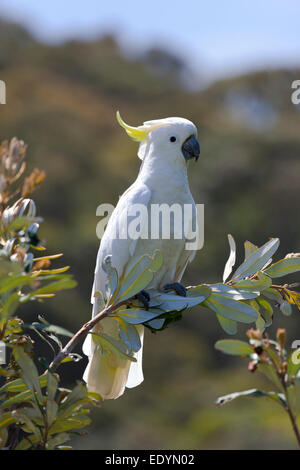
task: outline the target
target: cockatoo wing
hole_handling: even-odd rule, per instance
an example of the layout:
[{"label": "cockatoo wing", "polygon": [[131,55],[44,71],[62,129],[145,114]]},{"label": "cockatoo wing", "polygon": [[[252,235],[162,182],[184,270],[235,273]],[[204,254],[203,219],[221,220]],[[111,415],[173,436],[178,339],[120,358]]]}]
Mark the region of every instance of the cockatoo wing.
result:
[{"label": "cockatoo wing", "polygon": [[[105,296],[105,285],[107,277],[102,267],[103,261],[107,255],[111,255],[111,265],[116,268],[119,277],[125,272],[128,264],[134,255],[137,241],[127,236],[128,222],[128,212],[131,207],[136,204],[142,205],[148,207],[151,196],[151,192],[149,188],[140,182],[135,182],[121,197],[109,220],[98,251],[91,301],[93,305],[93,310],[92,315],[95,316],[103,307],[103,302],[101,305],[101,297],[95,297],[95,292],[99,291]],[[89,363],[84,374],[84,379],[88,384],[89,388],[99,392],[105,398],[116,398],[122,394],[126,385],[133,387],[141,383],[143,379],[142,364],[142,348],[136,354],[137,362],[130,362],[124,363],[124,359],[114,358],[114,364],[109,364],[105,356],[100,356],[96,353],[94,344],[91,335],[88,335],[83,346],[83,351],[89,358]],[[102,321],[101,324],[105,333],[116,338],[118,337],[118,326],[115,320],[108,318]],[[137,329],[143,346],[144,327],[140,325]]]}]

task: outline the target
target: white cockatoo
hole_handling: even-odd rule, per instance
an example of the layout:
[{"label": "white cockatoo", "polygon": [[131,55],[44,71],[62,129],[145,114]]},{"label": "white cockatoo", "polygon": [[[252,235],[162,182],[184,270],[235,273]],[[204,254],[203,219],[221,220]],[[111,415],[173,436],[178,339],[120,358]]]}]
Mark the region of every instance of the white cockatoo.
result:
[{"label": "white cockatoo", "polygon": [[[133,140],[140,142],[138,156],[143,161],[136,180],[121,197],[109,220],[98,251],[92,295],[93,311],[94,317],[103,307],[93,293],[100,292],[105,293],[106,274],[102,267],[103,260],[111,254],[111,265],[117,269],[119,276],[123,275],[145,254],[151,254],[158,249],[163,254],[163,265],[154,275],[149,288],[168,291],[173,290],[179,295],[185,296],[186,292],[180,281],[187,265],[194,257],[195,251],[186,248],[186,239],[183,234],[181,239],[148,238],[122,239],[114,236],[116,225],[128,224],[127,214],[133,204],[141,204],[149,208],[154,204],[179,204],[182,208],[187,204],[193,207],[190,223],[195,222],[195,204],[188,184],[187,167],[190,159],[198,160],[200,148],[197,138],[197,128],[190,120],[174,117],[144,122],[142,126],[136,127],[127,126],[117,112],[118,122]],[[142,346],[135,356],[137,361],[133,362],[113,353],[103,353],[93,340],[91,335],[87,335],[82,351],[90,358],[84,376],[89,391],[99,393],[103,399],[115,399],[124,393],[125,387],[133,388],[143,382],[142,356],[144,329],[143,325],[136,325]],[[119,337],[119,323],[113,318],[106,317],[93,329],[115,338]],[[149,299],[147,292],[142,291],[138,298],[146,305]]]}]

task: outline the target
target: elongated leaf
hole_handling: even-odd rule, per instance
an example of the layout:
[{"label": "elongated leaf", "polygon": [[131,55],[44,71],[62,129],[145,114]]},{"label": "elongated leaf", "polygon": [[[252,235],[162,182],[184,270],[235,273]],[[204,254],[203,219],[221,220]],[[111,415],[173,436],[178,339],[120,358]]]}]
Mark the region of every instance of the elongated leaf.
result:
[{"label": "elongated leaf", "polygon": [[286,316],[290,316],[292,313],[292,307],[290,303],[286,301],[282,301],[280,305],[280,309],[282,313]]},{"label": "elongated leaf", "polygon": [[63,266],[65,267],[55,269],[51,269],[47,270],[42,269],[35,271],[34,271],[30,274],[34,277],[39,276],[53,275],[57,274],[61,274],[69,270],[70,268],[70,266]]},{"label": "elongated leaf", "polygon": [[135,295],[145,288],[149,284],[153,277],[153,273],[157,271],[161,267],[163,260],[162,254],[159,250],[155,250],[153,256],[147,255],[142,256],[132,268],[129,272],[124,279],[120,279],[119,287],[111,298],[111,302],[113,301],[118,302],[126,300],[131,297]]},{"label": "elongated leaf", "polygon": [[86,387],[83,383],[79,382],[77,384],[60,405],[61,410],[62,409],[68,407],[69,405],[74,403],[85,398],[87,391]]},{"label": "elongated leaf", "polygon": [[280,303],[284,301],[284,300],[280,293],[276,289],[272,288],[268,288],[263,291],[263,295],[268,298],[275,301],[280,304]]},{"label": "elongated leaf", "polygon": [[5,409],[9,408],[13,405],[25,402],[31,400],[32,400],[33,396],[31,391],[29,389],[28,391],[24,391],[17,394],[1,403],[0,406],[1,409]]},{"label": "elongated leaf", "polygon": [[282,277],[289,274],[300,271],[300,257],[292,257],[290,258],[286,258],[274,263],[264,271],[264,272],[272,278],[277,278]]},{"label": "elongated leaf", "polygon": [[246,342],[238,340],[231,340],[227,339],[229,340],[220,340],[216,342],[215,347],[217,349],[223,352],[223,353],[231,355],[248,356],[254,353],[253,347]]},{"label": "elongated leaf", "polygon": [[136,359],[132,356],[128,354],[126,345],[122,342],[115,339],[103,333],[102,334],[98,333],[91,333],[93,337],[94,342],[98,345],[99,345],[102,350],[112,352],[123,358],[129,360],[136,363]]},{"label": "elongated leaf", "polygon": [[232,320],[244,323],[251,323],[257,320],[257,313],[252,307],[248,306],[245,302],[241,301],[237,301],[229,298],[223,295],[213,292],[210,297],[203,302],[203,305],[221,315]]},{"label": "elongated leaf", "polygon": [[149,326],[151,328],[155,330],[159,330],[164,326],[166,319],[164,318],[157,318],[159,319],[155,319],[148,321],[149,322],[145,323],[145,326]]},{"label": "elongated leaf", "polygon": [[265,362],[259,362],[257,368],[257,370],[270,380],[278,389],[278,390],[282,390],[282,385],[273,366],[274,365],[269,364]]},{"label": "elongated leaf", "polygon": [[51,399],[47,399],[46,406],[46,411],[48,426],[51,426],[55,419],[58,411],[58,405],[55,401]]},{"label": "elongated leaf", "polygon": [[47,442],[46,446],[47,450],[53,450],[57,447],[66,442],[70,440],[70,435],[64,432],[59,434],[58,434],[54,437],[47,441]]},{"label": "elongated leaf", "polygon": [[4,323],[9,317],[13,315],[17,308],[18,308],[20,300],[20,295],[17,293],[12,293],[4,303],[2,307],[0,307],[0,323]]},{"label": "elongated leaf", "polygon": [[270,277],[259,271],[258,274],[258,280],[256,279],[243,279],[238,281],[234,283],[234,288],[235,288],[240,291],[256,292],[259,293],[270,287],[272,283],[272,281]]},{"label": "elongated leaf", "polygon": [[259,295],[257,292],[243,291],[238,290],[233,287],[224,284],[218,283],[219,284],[214,284],[210,285],[211,290],[215,293],[219,293],[226,297],[236,300],[246,300],[250,299],[255,298]]},{"label": "elongated leaf", "polygon": [[[5,392],[9,392],[18,393],[28,391],[28,387],[27,386],[22,379],[15,379],[15,380],[8,382],[1,387],[0,390],[0,394]],[[48,375],[44,374],[39,377],[40,387],[42,388],[46,386],[48,381],[47,376]]]},{"label": "elongated leaf", "polygon": [[77,284],[76,280],[70,279],[59,279],[61,280],[50,283],[45,286],[38,289],[30,294],[30,297],[34,297],[40,295],[57,292],[62,290],[74,288]]},{"label": "elongated leaf", "polygon": [[120,336],[121,340],[125,343],[130,351],[133,351],[138,352],[141,347],[141,343],[139,335],[135,326],[125,321],[119,317],[116,318],[118,319],[120,326]]},{"label": "elongated leaf", "polygon": [[65,336],[69,337],[73,337],[74,334],[66,329],[56,325],[46,324],[44,323],[34,322],[31,324],[25,324],[24,326],[27,328],[31,328],[35,330],[43,331],[47,331],[49,333],[53,333],[57,335]]},{"label": "elongated leaf", "polygon": [[33,280],[30,276],[23,274],[21,275],[14,275],[7,277],[9,278],[3,279],[0,283],[0,294],[2,294],[8,291],[17,287],[20,288],[25,285],[33,282]]},{"label": "elongated leaf", "polygon": [[23,411],[22,409],[18,408],[18,409],[13,411],[12,413],[15,418],[15,420],[21,423],[23,423],[22,427],[26,432],[31,433],[35,436],[37,440],[42,439],[42,435],[38,427],[36,427],[32,420],[27,416],[25,410]]},{"label": "elongated leaf", "polygon": [[228,334],[233,335],[237,333],[237,322],[224,317],[218,314],[217,313],[217,318],[223,330]]},{"label": "elongated leaf", "polygon": [[273,313],[273,309],[271,305],[268,301],[261,297],[257,297],[257,302],[259,305],[263,310],[262,314],[265,322],[265,326],[267,327],[271,325],[272,323]]},{"label": "elongated leaf", "polygon": [[48,381],[47,384],[47,393],[48,399],[53,400],[54,400],[57,391],[58,385],[58,376],[48,371],[47,374]]},{"label": "elongated leaf", "polygon": [[232,279],[238,279],[248,277],[254,274],[262,269],[278,248],[279,244],[279,238],[274,238],[269,241],[255,251],[241,264],[232,277]]},{"label": "elongated leaf", "polygon": [[225,266],[223,276],[223,282],[225,282],[228,278],[231,273],[236,261],[236,246],[235,241],[231,234],[228,234],[228,238],[230,249],[230,254]]},{"label": "elongated leaf", "polygon": [[131,308],[129,309],[119,310],[117,313],[118,317],[119,316],[125,321],[133,325],[143,323],[148,321],[164,313],[164,311],[158,308],[146,311],[147,310],[135,309]]},{"label": "elongated leaf", "polygon": [[232,393],[221,397],[216,401],[216,404],[220,406],[228,403],[236,399],[236,398],[245,397],[257,397],[261,398],[262,397],[270,399],[276,402],[285,408],[286,404],[285,399],[283,394],[279,394],[275,392],[266,392],[256,389],[251,389],[245,391]]},{"label": "elongated leaf", "polygon": [[196,297],[200,303],[207,298],[208,298],[211,293],[211,290],[209,286],[205,285],[200,285],[192,287],[191,287],[187,289],[187,297]]},{"label": "elongated leaf", "polygon": [[255,252],[258,248],[258,247],[249,241],[245,241],[244,244],[245,256],[245,260]]},{"label": "elongated leaf", "polygon": [[14,417],[10,411],[2,414],[0,414],[0,429],[8,426],[16,421]]},{"label": "elongated leaf", "polygon": [[81,414],[78,413],[71,417],[63,421],[58,420],[54,422],[49,431],[50,435],[67,431],[74,429],[79,429],[85,427],[90,424],[91,420],[90,419],[87,415]]},{"label": "elongated leaf", "polygon": [[38,374],[36,367],[31,359],[24,351],[22,347],[16,346],[13,353],[15,359],[22,370],[22,378],[23,380],[31,391],[33,395],[36,393],[38,398],[41,403],[43,399]]}]

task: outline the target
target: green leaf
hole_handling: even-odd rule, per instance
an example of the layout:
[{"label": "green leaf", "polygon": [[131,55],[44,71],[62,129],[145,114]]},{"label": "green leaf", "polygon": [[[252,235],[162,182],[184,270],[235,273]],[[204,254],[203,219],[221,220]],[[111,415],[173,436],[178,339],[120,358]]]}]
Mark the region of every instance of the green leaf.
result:
[{"label": "green leaf", "polygon": [[0,323],[2,323],[6,321],[9,317],[13,315],[17,308],[18,308],[20,300],[20,295],[17,293],[12,293],[0,308]]},{"label": "green leaf", "polygon": [[157,309],[159,308],[146,310],[130,308],[129,309],[119,310],[115,316],[119,317],[128,323],[135,325],[136,324],[140,324],[148,321],[164,313],[165,312],[161,309]]},{"label": "green leaf", "polygon": [[8,291],[17,287],[20,289],[23,286],[27,284],[33,283],[35,281],[30,276],[23,274],[19,275],[12,275],[8,277],[5,279],[1,280],[0,285],[0,294],[2,294]]},{"label": "green leaf", "polygon": [[153,273],[157,271],[161,267],[163,260],[162,253],[156,249],[152,257],[149,255],[145,255],[140,258],[125,277],[120,279],[119,287],[111,298],[110,302],[117,302],[124,301],[135,295],[145,288],[149,284],[153,277]]},{"label": "green leaf", "polygon": [[264,397],[276,402],[285,408],[286,404],[285,399],[283,394],[279,394],[275,392],[266,392],[256,389],[251,389],[245,391],[232,393],[221,397],[217,399],[216,404],[220,406],[228,403],[238,398],[247,396],[248,397],[260,397],[258,398]]},{"label": "green leaf", "polygon": [[266,327],[270,326],[272,324],[273,310],[272,306],[271,305],[268,301],[261,297],[258,297],[256,300],[257,302],[263,309],[264,310],[262,314],[265,322]]},{"label": "green leaf", "polygon": [[229,340],[220,340],[216,342],[215,347],[217,349],[221,351],[226,354],[244,356],[248,356],[254,353],[253,347],[252,347],[246,342],[238,340],[231,340],[227,339]]},{"label": "green leaf", "polygon": [[55,419],[58,411],[58,405],[55,401],[51,399],[47,399],[46,406],[46,410],[47,420],[48,426],[51,426]]},{"label": "green leaf", "polygon": [[2,414],[0,414],[0,429],[4,427],[6,427],[15,422],[15,418],[12,415],[11,411],[10,411]]},{"label": "green leaf", "polygon": [[251,254],[239,267],[235,272],[231,279],[238,279],[248,277],[254,274],[259,271],[265,266],[267,262],[277,250],[280,243],[278,237],[270,240]]},{"label": "green leaf", "polygon": [[236,261],[236,246],[235,241],[231,234],[228,234],[228,238],[230,249],[230,254],[225,266],[223,276],[223,282],[225,282],[228,278],[232,271],[234,265]]},{"label": "green leaf", "polygon": [[141,347],[141,344],[140,337],[135,326],[125,321],[119,317],[116,318],[118,319],[120,326],[120,336],[121,340],[125,343],[130,351],[138,352]]},{"label": "green leaf", "polygon": [[91,333],[94,341],[102,350],[112,352],[125,359],[128,359],[133,362],[136,362],[136,359],[132,356],[128,354],[128,350],[127,349],[126,344],[107,335],[103,333]]},{"label": "green leaf", "polygon": [[[11,381],[10,381],[3,385],[0,389],[0,394],[5,392],[9,392],[18,393],[27,391],[28,393],[28,388],[27,386],[22,379],[16,379]],[[48,379],[46,374],[44,374],[39,377],[39,380],[41,388],[45,387],[47,384]]]},{"label": "green leaf", "polygon": [[[273,365],[270,364],[265,362],[259,362],[257,368],[257,370],[270,380],[279,390],[282,390],[282,385],[278,377]],[[276,361],[277,363],[278,361],[278,357]]]},{"label": "green leaf", "polygon": [[290,316],[292,313],[292,308],[291,304],[287,301],[282,301],[280,305],[280,309],[282,313],[286,316]]},{"label": "green leaf", "polygon": [[45,324],[45,323],[34,322],[31,324],[27,324],[25,323],[24,327],[36,330],[45,331],[49,333],[55,333],[53,334],[69,337],[73,337],[74,334],[66,329],[56,325]]},{"label": "green leaf", "polygon": [[166,319],[164,318],[157,318],[159,319],[154,319],[149,321],[143,324],[146,326],[150,327],[151,329],[158,330],[162,329],[165,323]]},{"label": "green leaf", "polygon": [[13,405],[20,403],[26,402],[27,401],[32,400],[33,396],[31,391],[29,390],[27,390],[19,393],[12,397],[6,400],[0,404],[0,408],[3,409],[9,408]]},{"label": "green leaf", "polygon": [[61,404],[60,407],[62,409],[69,406],[69,405],[74,403],[86,397],[87,391],[86,387],[83,383],[79,382],[78,382],[76,386],[74,388],[68,395]]},{"label": "green leaf", "polygon": [[263,291],[263,295],[271,300],[273,300],[280,304],[284,300],[280,293],[274,288],[268,288]]},{"label": "green leaf", "polygon": [[58,379],[57,375],[47,371],[47,376],[48,380],[47,385],[47,393],[48,399],[53,400],[55,399],[56,391],[57,393],[58,383]]},{"label": "green leaf", "polygon": [[80,413],[79,413],[62,421],[60,420],[55,421],[51,427],[49,431],[51,435],[53,434],[60,433],[71,430],[72,429],[77,429],[85,427],[90,424],[91,421],[89,417]]},{"label": "green leaf", "polygon": [[245,256],[245,260],[255,252],[258,248],[258,247],[249,241],[245,241],[244,244]]},{"label": "green leaf", "polygon": [[229,298],[223,295],[219,294],[213,292],[210,297],[206,299],[203,303],[203,305],[221,315],[232,320],[244,323],[251,323],[257,320],[257,312],[252,308],[242,301],[237,301]]},{"label": "green leaf", "polygon": [[259,271],[257,274],[258,276],[258,280],[256,279],[244,279],[234,283],[234,288],[238,289],[240,291],[244,291],[260,293],[271,286],[272,282],[271,278],[263,273],[264,272]]},{"label": "green leaf", "polygon": [[12,413],[15,418],[17,422],[23,423],[22,427],[25,432],[32,433],[35,437],[37,440],[42,438],[42,435],[40,430],[39,429],[27,415],[26,413],[26,409],[17,408],[19,409],[13,411]]},{"label": "green leaf", "polygon": [[22,347],[16,346],[13,351],[14,357],[16,361],[22,370],[22,378],[25,383],[31,391],[33,395],[37,394],[38,399],[41,403],[43,400],[37,369],[32,360],[24,351]]},{"label": "green leaf", "polygon": [[38,289],[30,294],[30,297],[35,297],[35,296],[47,294],[52,293],[63,290],[68,289],[74,288],[77,284],[76,280],[70,279],[60,279],[60,280],[50,283],[45,286]]},{"label": "green leaf", "polygon": [[59,434],[58,434],[54,437],[48,440],[46,445],[46,449],[49,450],[53,450],[57,447],[66,442],[70,440],[70,435],[64,432]]},{"label": "green leaf", "polygon": [[221,283],[216,283],[218,284],[213,284],[209,286],[214,293],[219,293],[226,297],[236,300],[246,300],[250,299],[255,298],[259,295],[258,294],[257,292],[244,291],[240,291],[234,288],[236,286],[232,287]]},{"label": "green leaf", "polygon": [[211,293],[211,290],[209,286],[205,285],[197,285],[199,286],[194,286],[187,289],[187,297],[190,298],[197,298],[197,299],[199,303],[203,302],[206,298],[208,298]]},{"label": "green leaf", "polygon": [[218,314],[217,313],[217,318],[223,330],[228,334],[233,335],[237,333],[237,322],[224,317]]},{"label": "green leaf", "polygon": [[300,271],[300,257],[292,257],[288,258],[285,258],[275,263],[274,263],[264,271],[267,274],[272,278],[277,278],[282,277],[286,275]]}]

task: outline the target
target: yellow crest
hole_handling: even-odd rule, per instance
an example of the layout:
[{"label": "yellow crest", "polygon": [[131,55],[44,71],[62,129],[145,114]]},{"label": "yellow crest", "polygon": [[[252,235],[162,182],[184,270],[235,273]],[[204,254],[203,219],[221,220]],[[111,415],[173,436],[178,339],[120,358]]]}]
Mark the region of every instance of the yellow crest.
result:
[{"label": "yellow crest", "polygon": [[118,110],[116,114],[118,124],[119,122],[120,126],[124,128],[129,137],[136,141],[141,142],[145,140],[147,135],[152,129],[148,127],[147,129],[143,126],[136,127],[130,126],[124,122]]}]

